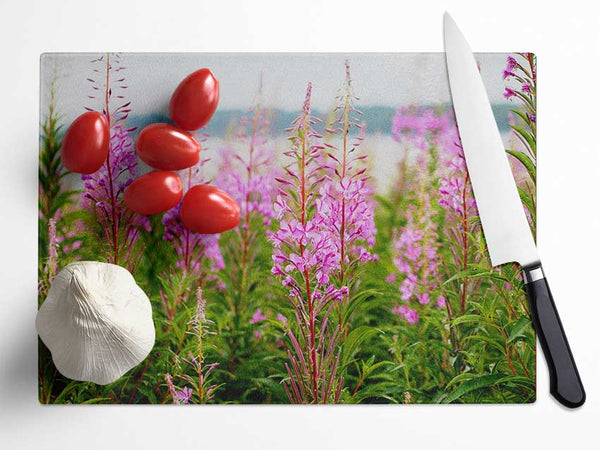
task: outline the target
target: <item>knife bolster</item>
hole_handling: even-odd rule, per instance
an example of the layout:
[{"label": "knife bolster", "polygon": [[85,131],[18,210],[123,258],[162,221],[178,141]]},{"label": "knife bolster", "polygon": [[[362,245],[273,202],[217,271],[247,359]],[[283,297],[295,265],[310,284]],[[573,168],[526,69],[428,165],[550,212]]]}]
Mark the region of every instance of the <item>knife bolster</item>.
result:
[{"label": "knife bolster", "polygon": [[534,282],[545,278],[545,276],[541,264],[540,265],[525,267],[523,268],[524,278],[525,284],[529,284]]}]

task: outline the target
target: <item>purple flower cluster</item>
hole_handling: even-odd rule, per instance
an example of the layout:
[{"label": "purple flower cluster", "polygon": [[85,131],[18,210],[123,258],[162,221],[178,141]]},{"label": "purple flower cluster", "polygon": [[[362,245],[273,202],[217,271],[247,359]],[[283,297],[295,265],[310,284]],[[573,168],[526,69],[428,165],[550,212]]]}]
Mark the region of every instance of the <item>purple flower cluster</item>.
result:
[{"label": "purple flower cluster", "polygon": [[[417,150],[416,161],[416,175],[419,179],[419,183],[426,184],[438,182],[439,190],[439,198],[433,198],[425,191],[414,193],[417,206],[411,205],[406,212],[406,225],[396,232],[393,262],[397,271],[388,277],[389,282],[396,282],[397,275],[400,275],[399,289],[400,297],[391,310],[412,325],[420,321],[417,311],[409,306],[413,301],[423,306],[434,302],[438,308],[443,308],[447,303],[441,289],[442,280],[440,272],[441,260],[436,221],[437,210],[435,206],[436,202],[459,215],[467,211],[472,215],[475,211],[475,199],[464,190],[469,187],[465,178],[466,166],[452,112],[448,110],[438,110],[423,106],[400,107],[393,121],[392,134],[395,140]],[[439,164],[432,171],[428,168],[435,153]]]},{"label": "purple flower cluster", "polygon": [[516,91],[508,87],[506,87],[504,92],[503,94],[504,98],[509,99],[510,99],[517,96],[517,95]]},{"label": "purple flower cluster", "polygon": [[84,189],[82,193],[82,205],[95,216],[103,231],[107,258],[109,262],[117,264],[125,264],[133,268],[139,256],[135,248],[141,228],[150,232],[150,224],[146,217],[135,214],[125,206],[122,200],[122,196],[125,189],[133,180],[137,174],[137,161],[132,139],[130,135],[132,130],[124,128],[121,124],[115,124],[111,130],[111,134],[108,161],[95,173],[81,176],[84,182]]},{"label": "purple flower cluster", "polygon": [[433,145],[444,144],[446,140],[452,132],[453,124],[449,114],[445,112],[440,113],[430,107],[410,105],[412,106],[401,107],[397,110],[392,121],[392,126],[391,133],[394,140],[401,143],[407,143],[420,150],[425,150]]},{"label": "purple flower cluster", "polygon": [[[518,97],[524,100],[523,94],[532,98],[535,88],[535,65],[533,56],[530,54],[520,54],[520,58],[522,57],[530,66],[528,71],[525,67],[528,64],[520,64],[515,57],[511,56],[507,57],[507,62],[506,67],[503,72],[503,79],[510,80],[520,83],[520,92],[510,87],[506,87],[503,95],[506,99],[510,99],[514,97]],[[530,107],[535,105],[528,103]]]},{"label": "purple flower cluster", "polygon": [[202,272],[202,263],[204,259],[210,262],[210,269],[212,272],[224,269],[225,265],[219,244],[219,235],[207,235],[192,232],[184,226],[180,216],[180,204],[166,212],[163,216],[162,222],[164,226],[163,240],[171,242],[177,255],[176,267],[186,273],[199,277]]},{"label": "purple flower cluster", "polygon": [[469,180],[464,153],[460,141],[456,124],[452,121],[446,131],[444,138],[440,141],[442,145],[440,145],[441,155],[440,159],[441,165],[439,172],[439,204],[446,209],[453,212],[464,220],[477,215],[476,203]]},{"label": "purple flower cluster", "polygon": [[311,115],[310,104],[312,87],[309,83],[302,112],[291,124],[291,150],[284,154],[294,161],[285,167],[286,177],[277,178],[281,186],[274,207],[275,216],[279,222],[279,228],[268,236],[274,248],[272,273],[281,277],[283,285],[289,288],[288,298],[293,307],[300,334],[298,338],[292,330],[287,331],[294,353],[288,349],[290,365],[286,364],[289,380],[284,385],[290,401],[296,403],[338,401],[342,382],[336,377],[339,354],[336,347],[340,326],[332,330],[328,325],[328,317],[332,304],[343,299],[347,291],[347,286],[337,287],[330,280],[331,275],[340,268],[340,255],[330,234],[323,233],[324,219],[322,208],[324,202],[319,202],[319,187],[327,179],[321,153],[324,147],[318,143],[322,137],[313,128],[318,119]]},{"label": "purple flower cluster", "polygon": [[418,322],[418,313],[407,305],[416,300],[421,306],[431,303],[434,292],[438,292],[436,303],[440,308],[445,306],[445,298],[440,293],[441,280],[439,270],[441,262],[437,240],[437,227],[435,223],[432,203],[428,194],[424,194],[424,198],[421,199],[419,209],[411,204],[407,212],[407,224],[399,232],[394,242],[394,265],[403,278],[399,286],[401,305],[397,301],[392,311],[405,319],[408,323],[413,324]]},{"label": "purple flower cluster", "polygon": [[374,206],[371,200],[371,187],[367,185],[367,177],[359,178],[355,175],[338,180],[333,179],[328,183],[323,185],[319,191],[319,197],[316,202],[320,222],[321,234],[328,237],[333,244],[336,254],[335,260],[342,264],[353,266],[357,264],[377,259],[377,255],[372,253],[371,249],[375,243],[376,228],[374,222]]},{"label": "purple flower cluster", "polygon": [[407,323],[412,325],[418,323],[419,319],[419,316],[417,311],[403,304],[401,305],[397,304],[392,308],[392,312],[405,319]]},{"label": "purple flower cluster", "polygon": [[[193,385],[198,394],[198,403],[205,403],[213,398],[217,385],[209,385],[209,377],[211,373],[218,365],[218,363],[208,364],[204,364],[203,344],[203,340],[208,331],[208,324],[214,323],[206,319],[206,302],[203,293],[202,288],[198,287],[196,294],[196,310],[191,320],[188,324],[191,328],[191,333],[197,340],[198,353],[195,355],[190,353],[189,358],[179,358],[185,363],[194,369],[198,376],[197,381],[192,379],[185,375],[179,375],[179,378],[188,383]],[[194,390],[186,386],[181,390],[178,390],[174,384],[172,375],[166,372],[165,379],[169,392],[175,404],[188,404],[192,399]]]},{"label": "purple flower cluster", "polygon": [[[323,143],[328,156],[324,163],[325,179],[319,188],[319,195],[316,201],[316,212],[320,222],[321,234],[332,242],[335,249],[335,260],[340,266],[340,274],[338,284],[346,284],[345,276],[350,274],[346,273],[360,263],[377,259],[377,255],[370,253],[375,243],[374,203],[372,199],[373,190],[369,184],[369,178],[366,174],[366,155],[360,153],[359,148],[364,139],[365,131],[364,124],[360,122],[359,117],[362,113],[354,107],[355,96],[352,89],[349,64],[346,60],[346,78],[344,88],[338,96],[338,105],[335,110],[335,119],[325,128],[330,138],[339,138]],[[355,137],[351,138],[353,131],[357,131]]]},{"label": "purple flower cluster", "polygon": [[214,183],[219,187],[229,193],[240,206],[242,214],[242,226],[248,226],[247,221],[250,215],[255,213],[262,217],[264,226],[268,226],[273,216],[273,201],[276,191],[274,179],[279,174],[274,167],[274,148],[269,145],[268,137],[270,124],[267,110],[257,103],[256,107],[248,114],[242,118],[235,135],[235,141],[224,146],[219,152],[221,159],[220,172]]},{"label": "purple flower cluster", "polygon": [[330,284],[330,275],[340,267],[340,255],[329,233],[324,233],[326,213],[320,210],[324,205],[319,196],[318,188],[326,179],[321,153],[323,146],[316,142],[323,137],[315,132],[313,126],[319,120],[310,115],[310,98],[312,86],[309,84],[302,114],[293,123],[291,130],[292,151],[285,153],[295,161],[285,168],[287,178],[276,178],[281,185],[274,203],[274,212],[280,227],[269,238],[274,248],[272,273],[283,277],[283,285],[290,288],[290,295],[301,298],[306,285],[310,285],[314,288],[313,299],[329,300],[341,298],[340,290]]},{"label": "purple flower cluster", "polygon": [[[446,225],[444,229],[454,261],[454,272],[466,270],[469,264],[477,262],[482,254],[470,250],[472,238],[481,234],[481,226],[479,220],[471,220],[478,215],[477,207],[469,179],[464,153],[458,135],[454,120],[448,130],[448,137],[441,148],[440,163],[438,168],[439,186],[438,193],[439,197],[438,202],[446,211]],[[460,309],[463,314],[466,307],[466,302],[469,282],[461,282]],[[438,298],[438,304],[443,306],[444,301]]]},{"label": "purple flower cluster", "polygon": [[258,308],[254,313],[249,322],[251,324],[255,324],[268,320],[268,317],[264,314],[263,313],[262,308]]},{"label": "purple flower cluster", "polygon": [[186,388],[182,391],[178,391],[173,382],[172,374],[166,373],[165,376],[165,381],[170,394],[172,398],[174,404],[179,405],[184,404],[188,404],[189,400],[191,399],[192,393],[191,389]]},{"label": "purple flower cluster", "polygon": [[[124,124],[130,112],[130,102],[125,102],[113,108],[110,101],[124,102],[124,92],[128,87],[122,74],[124,68],[121,64],[119,54],[106,54],[92,61],[94,75],[101,78],[88,78],[93,91],[89,98],[98,103],[110,126],[109,154],[106,163],[95,173],[88,175],[82,175],[84,186],[82,197],[83,206],[93,214],[102,228],[107,261],[116,264],[123,264],[133,271],[141,255],[135,244],[139,238],[140,229],[150,230],[150,222],[144,217],[134,213],[123,205],[122,196],[125,189],[137,175],[137,160],[131,135],[135,128],[126,128]],[[92,111],[95,109],[87,106],[86,110]]]},{"label": "purple flower cluster", "polygon": [[56,224],[56,220],[54,218],[50,218],[48,222],[48,255],[47,266],[48,282],[51,284],[53,281],[54,277],[57,273],[58,267],[58,248],[59,244],[57,236]]}]

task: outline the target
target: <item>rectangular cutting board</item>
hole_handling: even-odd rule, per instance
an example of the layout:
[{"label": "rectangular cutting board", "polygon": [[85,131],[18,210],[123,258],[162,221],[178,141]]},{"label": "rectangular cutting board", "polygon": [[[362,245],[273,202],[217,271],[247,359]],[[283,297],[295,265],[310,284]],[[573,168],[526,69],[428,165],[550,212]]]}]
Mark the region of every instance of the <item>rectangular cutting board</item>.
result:
[{"label": "rectangular cutting board", "polygon": [[[41,59],[39,221],[39,305],[43,304],[54,276],[69,263],[90,260],[115,263],[128,269],[150,300],[157,339],[148,357],[108,386],[69,379],[56,370],[50,349],[39,341],[39,398],[42,403],[164,404],[303,403],[529,403],[535,401],[535,340],[519,268],[511,264],[491,269],[454,121],[443,54],[342,53],[325,54],[44,54]],[[136,137],[145,126],[158,122],[172,123],[168,106],[173,91],[189,73],[208,67],[220,82],[219,108],[206,126],[193,134],[202,146],[198,165],[179,172],[185,191],[196,184],[211,184],[227,192],[240,206],[240,225],[217,236],[190,233],[181,222],[178,206],[163,214],[145,217],[132,214],[123,202],[123,190],[138,177],[152,170],[136,157]],[[482,74],[530,222],[535,233],[535,57],[530,54],[477,54]],[[106,165],[88,178],[66,172],[60,162],[61,139],[75,117],[91,109],[111,117],[110,177]],[[89,324],[77,323],[83,334]]]}]

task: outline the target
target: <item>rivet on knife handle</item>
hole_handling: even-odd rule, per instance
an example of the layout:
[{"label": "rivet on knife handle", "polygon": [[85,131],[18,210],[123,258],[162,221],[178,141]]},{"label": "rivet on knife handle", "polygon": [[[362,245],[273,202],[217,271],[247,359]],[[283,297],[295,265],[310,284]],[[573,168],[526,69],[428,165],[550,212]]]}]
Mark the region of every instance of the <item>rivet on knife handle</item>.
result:
[{"label": "rivet on knife handle", "polygon": [[585,402],[586,396],[575,362],[547,282],[540,264],[540,266],[524,268],[525,287],[530,304],[531,311],[534,327],[537,333],[548,365],[550,378],[550,393],[562,404],[571,408],[579,407]]}]

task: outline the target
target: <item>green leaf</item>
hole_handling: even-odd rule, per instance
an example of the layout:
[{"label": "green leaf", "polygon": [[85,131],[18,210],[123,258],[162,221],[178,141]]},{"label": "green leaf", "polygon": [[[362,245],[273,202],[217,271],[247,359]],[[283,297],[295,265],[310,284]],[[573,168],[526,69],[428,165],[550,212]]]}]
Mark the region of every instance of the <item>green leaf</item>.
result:
[{"label": "green leaf", "polygon": [[524,332],[530,330],[532,325],[531,319],[529,317],[523,316],[513,323],[511,323],[511,329],[506,343],[510,343],[514,341],[518,338],[524,336]]},{"label": "green leaf", "polygon": [[359,307],[364,307],[367,311],[375,307],[383,301],[384,299],[381,292],[376,289],[365,289],[350,298],[348,304],[344,310],[342,319],[343,323],[349,323],[352,317],[352,316]]},{"label": "green leaf", "polygon": [[454,326],[464,323],[473,322],[483,323],[487,323],[487,321],[482,316],[473,314],[468,314],[466,315],[460,316],[456,318],[451,321],[451,325]]},{"label": "green leaf", "polygon": [[497,349],[500,353],[504,353],[505,351],[503,344],[498,341],[498,340],[488,336],[480,335],[472,335],[463,338],[463,341],[479,341],[489,345]]},{"label": "green leaf", "polygon": [[529,146],[533,153],[534,154],[536,154],[536,142],[535,138],[531,133],[520,127],[516,126],[511,126],[512,129],[520,136],[524,139]]},{"label": "green leaf", "polygon": [[508,149],[505,151],[514,157],[524,166],[528,173],[534,183],[536,182],[536,168],[535,164],[527,154],[523,152]]},{"label": "green leaf", "polygon": [[375,195],[375,200],[386,209],[390,211],[395,211],[396,208],[394,206],[391,201],[380,195]]},{"label": "green leaf", "polygon": [[510,111],[514,113],[517,115],[526,123],[530,122],[529,121],[529,119],[524,111],[517,109],[513,109]]},{"label": "green leaf", "polygon": [[450,388],[452,385],[472,379],[477,376],[477,375],[470,372],[465,372],[467,373],[463,373],[456,376],[451,380],[450,380],[446,386],[446,389]]},{"label": "green leaf", "polygon": [[487,278],[494,279],[500,281],[507,282],[511,282],[509,280],[499,274],[495,271],[488,268],[470,268],[463,271],[459,272],[448,279],[442,284],[445,285],[453,281],[466,278]]},{"label": "green leaf", "polygon": [[488,374],[470,379],[462,383],[446,397],[441,401],[444,403],[451,403],[459,399],[464,395],[473,391],[487,387],[490,387],[496,384],[501,380],[505,378],[503,374]]},{"label": "green leaf", "polygon": [[535,391],[536,385],[535,378],[530,378],[522,376],[516,376],[510,375],[512,376],[507,376],[499,380],[496,384],[513,384],[524,387],[531,390]]},{"label": "green leaf", "polygon": [[66,403],[67,399],[67,398],[73,391],[79,387],[85,386],[85,383],[78,381],[73,380],[66,386],[56,398],[53,403],[57,404]]},{"label": "green leaf", "polygon": [[110,402],[110,397],[104,397],[106,398],[100,397],[96,398],[92,398],[81,402],[80,404],[95,404],[107,402]]},{"label": "green leaf", "polygon": [[363,342],[372,336],[379,332],[377,329],[367,326],[361,326],[356,328],[349,333],[344,343],[342,351],[343,352],[342,361],[342,367],[347,366],[351,361],[353,356],[358,350]]}]

